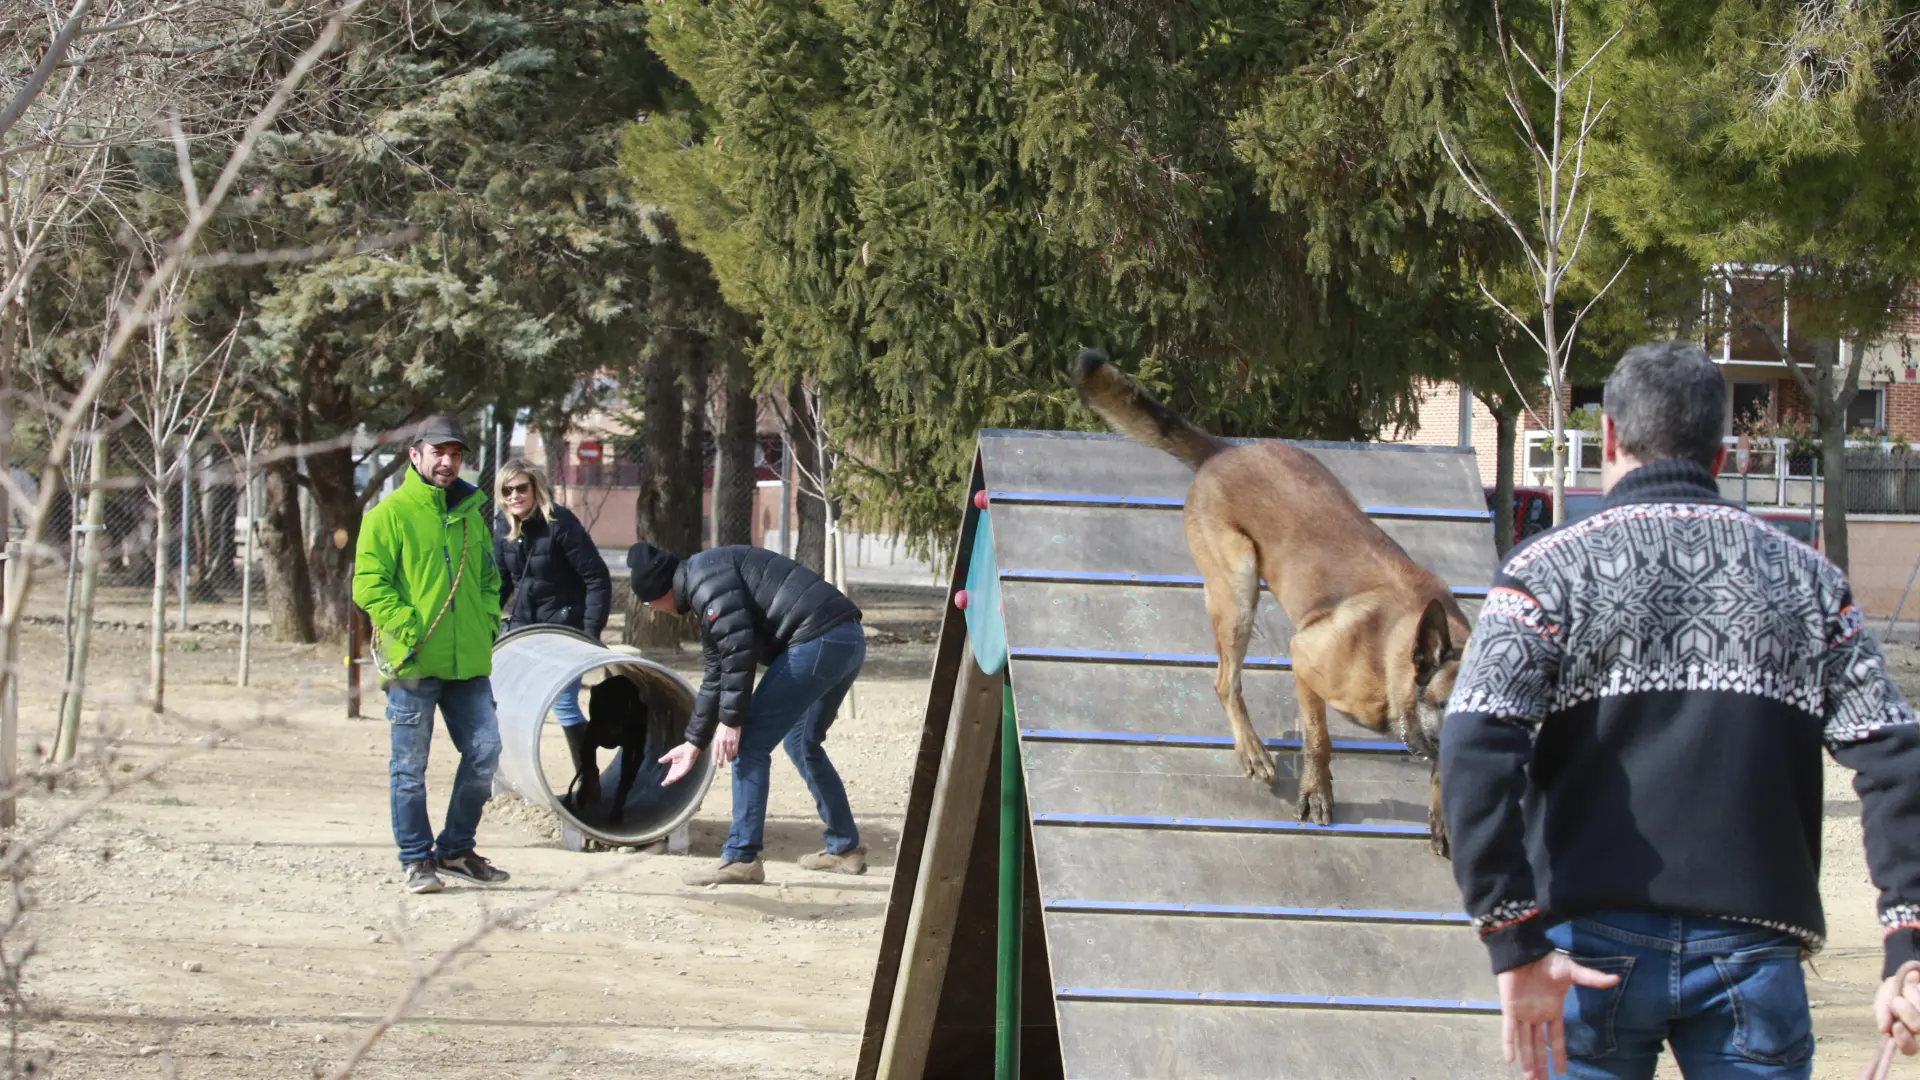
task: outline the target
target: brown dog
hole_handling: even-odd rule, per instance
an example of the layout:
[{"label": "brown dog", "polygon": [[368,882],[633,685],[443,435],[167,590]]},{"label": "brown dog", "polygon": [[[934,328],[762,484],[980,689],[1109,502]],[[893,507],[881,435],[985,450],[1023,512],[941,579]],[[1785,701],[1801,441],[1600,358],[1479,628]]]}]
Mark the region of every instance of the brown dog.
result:
[{"label": "brown dog", "polygon": [[1437,756],[1439,730],[1471,629],[1447,585],[1416,563],[1364,513],[1334,475],[1311,454],[1276,441],[1238,447],[1201,431],[1153,399],[1097,350],[1085,350],[1076,360],[1074,378],[1082,399],[1114,429],[1146,445],[1166,451],[1196,471],[1185,500],[1184,523],[1188,546],[1203,578],[1206,605],[1220,659],[1215,685],[1229,721],[1239,759],[1250,779],[1272,782],[1274,762],[1253,728],[1241,692],[1242,666],[1251,636],[1262,577],[1292,623],[1291,659],[1304,744],[1304,766],[1299,789],[1299,818],[1323,825],[1332,823],[1333,800],[1326,709],[1330,705],[1376,731],[1393,730],[1415,755],[1434,758],[1430,822],[1433,851],[1446,857],[1450,847],[1440,810]]}]

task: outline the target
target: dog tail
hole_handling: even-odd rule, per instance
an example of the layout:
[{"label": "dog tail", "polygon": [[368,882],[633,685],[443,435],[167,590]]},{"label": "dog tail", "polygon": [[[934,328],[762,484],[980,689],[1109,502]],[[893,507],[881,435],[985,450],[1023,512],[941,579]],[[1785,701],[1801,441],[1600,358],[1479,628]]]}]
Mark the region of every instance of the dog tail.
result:
[{"label": "dog tail", "polygon": [[1214,455],[1230,445],[1198,428],[1147,394],[1137,383],[1113,365],[1105,353],[1097,349],[1084,349],[1075,360],[1073,378],[1081,399],[1113,429],[1145,445],[1168,452],[1195,471]]}]

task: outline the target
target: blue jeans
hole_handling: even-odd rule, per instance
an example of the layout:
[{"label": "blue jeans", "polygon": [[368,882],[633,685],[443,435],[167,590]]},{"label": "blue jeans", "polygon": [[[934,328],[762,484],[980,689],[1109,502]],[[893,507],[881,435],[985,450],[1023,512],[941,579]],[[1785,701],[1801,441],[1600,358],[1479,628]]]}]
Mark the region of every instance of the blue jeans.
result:
[{"label": "blue jeans", "polygon": [[1621,983],[1610,989],[1571,989],[1564,1010],[1568,1063],[1563,1075],[1578,1080],[1647,1080],[1653,1076],[1658,1049],[1665,1042],[1686,1080],[1806,1079],[1810,1074],[1814,1042],[1798,939],[1762,927],[1710,918],[1647,913],[1599,912],[1551,928],[1549,938],[1584,965],[1621,976]]},{"label": "blue jeans", "polygon": [[859,845],[859,837],[843,784],[822,745],[839,707],[862,667],[866,650],[865,634],[859,623],[846,622],[809,641],[790,647],[768,665],[752,696],[732,772],[733,820],[722,859],[735,862],[754,862],[762,850],[772,749],[781,743],[810,791],[824,825],[825,850],[839,855]]},{"label": "blue jeans", "polygon": [[[387,692],[391,740],[390,775],[391,814],[395,840],[402,864],[457,855],[473,848],[475,835],[491,786],[501,747],[490,680],[485,676],[462,680],[421,679],[392,682]],[[427,806],[425,780],[436,705],[460,758],[442,831],[437,839],[432,835]]]},{"label": "blue jeans", "polygon": [[562,688],[552,707],[552,713],[560,727],[569,727],[584,724],[587,720],[581,709],[579,698],[581,687],[581,681],[576,679]]}]

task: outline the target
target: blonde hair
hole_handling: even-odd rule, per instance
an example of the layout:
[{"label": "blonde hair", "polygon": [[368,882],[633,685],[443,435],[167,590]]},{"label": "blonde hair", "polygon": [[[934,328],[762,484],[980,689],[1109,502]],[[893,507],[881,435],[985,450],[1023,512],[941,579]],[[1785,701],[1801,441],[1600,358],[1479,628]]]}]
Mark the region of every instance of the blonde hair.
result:
[{"label": "blonde hair", "polygon": [[521,538],[522,522],[507,506],[506,487],[519,477],[525,477],[532,486],[536,512],[551,524],[554,505],[550,481],[543,470],[524,458],[515,458],[504,463],[498,471],[496,479],[496,496],[497,506],[508,522],[508,538],[516,541]]}]

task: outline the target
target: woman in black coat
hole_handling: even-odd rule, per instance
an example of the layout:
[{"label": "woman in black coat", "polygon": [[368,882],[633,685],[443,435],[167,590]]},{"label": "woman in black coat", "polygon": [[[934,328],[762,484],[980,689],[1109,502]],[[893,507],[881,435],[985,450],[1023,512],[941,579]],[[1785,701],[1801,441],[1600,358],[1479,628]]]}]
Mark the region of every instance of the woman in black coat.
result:
[{"label": "woman in black coat", "polygon": [[[571,511],[553,503],[551,487],[545,472],[524,459],[514,459],[502,465],[495,484],[499,511],[495,519],[494,554],[500,572],[503,630],[538,624],[562,624],[598,639],[610,615],[611,581],[608,568],[588,532]],[[562,690],[552,710],[566,737],[575,763],[581,803],[588,805],[599,802],[599,776],[579,702],[580,683],[577,679]]]}]

